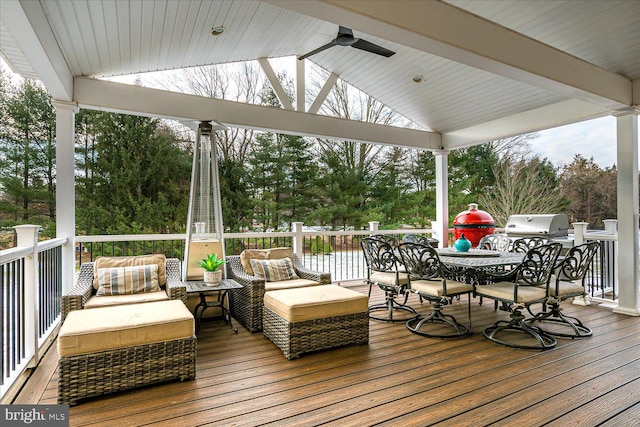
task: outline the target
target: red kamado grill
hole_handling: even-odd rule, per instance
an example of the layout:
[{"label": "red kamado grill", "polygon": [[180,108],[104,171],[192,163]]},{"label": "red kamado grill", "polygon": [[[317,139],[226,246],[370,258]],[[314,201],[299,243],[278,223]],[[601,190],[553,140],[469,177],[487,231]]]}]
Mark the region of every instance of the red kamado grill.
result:
[{"label": "red kamado grill", "polygon": [[455,218],[453,223],[455,240],[456,240],[463,234],[472,243],[472,247],[477,247],[480,241],[485,235],[492,234],[495,232],[495,223],[491,215],[483,210],[479,210],[476,203],[469,204],[469,209],[458,214]]}]

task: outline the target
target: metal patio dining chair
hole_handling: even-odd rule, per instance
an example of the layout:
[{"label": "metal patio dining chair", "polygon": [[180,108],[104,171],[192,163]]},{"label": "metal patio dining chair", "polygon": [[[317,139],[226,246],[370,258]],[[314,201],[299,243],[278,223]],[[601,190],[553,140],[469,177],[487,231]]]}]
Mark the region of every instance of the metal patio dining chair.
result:
[{"label": "metal patio dining chair", "polygon": [[[406,304],[409,296],[408,287],[408,275],[399,264],[399,260],[393,247],[387,242],[374,237],[369,237],[361,240],[361,245],[367,267],[367,277],[366,281],[369,285],[369,297],[371,296],[372,286],[378,286],[385,294],[385,302],[369,305],[369,317],[376,320],[391,322],[403,322],[409,319],[405,316],[397,317],[398,313],[410,313],[412,318],[417,315],[416,311]],[[378,315],[379,311],[386,313]]]},{"label": "metal patio dining chair", "polygon": [[582,338],[592,336],[592,330],[584,325],[580,320],[575,317],[563,314],[560,304],[568,298],[586,296],[585,280],[592,262],[599,248],[599,243],[594,241],[577,246],[571,248],[555,268],[556,278],[550,285],[549,290],[550,294],[543,308],[549,307],[549,311],[543,311],[537,314],[532,318],[526,320],[527,324],[537,326],[551,336],[565,338]]},{"label": "metal patio dining chair", "polygon": [[475,288],[476,295],[500,301],[510,312],[510,321],[501,320],[483,330],[483,335],[488,339],[494,342],[505,346],[526,349],[534,349],[547,350],[555,347],[557,343],[556,339],[534,325],[527,324],[525,315],[521,312],[533,304],[545,303],[549,296],[549,282],[562,247],[561,243],[551,243],[527,250],[522,262],[512,270],[502,275],[495,275],[492,279],[493,283]]},{"label": "metal patio dining chair", "polygon": [[[398,249],[404,265],[409,275],[409,286],[410,292],[415,293],[431,303],[432,311],[426,316],[420,315],[413,319],[408,320],[406,324],[408,329],[412,332],[422,336],[438,338],[454,338],[466,336],[471,334],[471,310],[470,295],[473,291],[473,285],[446,279],[446,267],[442,264],[436,251],[431,246],[408,242],[400,244]],[[464,325],[457,321],[454,316],[442,313],[444,307],[452,304],[454,297],[458,297],[467,293],[468,324]],[[450,327],[446,329],[441,328],[442,325]]]},{"label": "metal patio dining chair", "polygon": [[511,241],[507,234],[490,234],[482,237],[478,245],[478,249],[482,249],[503,252],[508,252],[511,247]]}]

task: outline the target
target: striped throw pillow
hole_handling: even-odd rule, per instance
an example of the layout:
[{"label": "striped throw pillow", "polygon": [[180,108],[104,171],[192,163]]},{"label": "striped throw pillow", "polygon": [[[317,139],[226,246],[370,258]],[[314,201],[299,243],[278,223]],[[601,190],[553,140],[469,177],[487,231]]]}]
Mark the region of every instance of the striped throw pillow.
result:
[{"label": "striped throw pillow", "polygon": [[105,296],[120,295],[155,292],[160,290],[158,276],[158,266],[155,264],[146,265],[123,267],[102,268],[98,269],[98,280],[99,286],[96,296]]},{"label": "striped throw pillow", "polygon": [[256,259],[252,259],[250,260],[255,276],[265,279],[265,281],[270,282],[282,281],[294,279],[298,279],[299,278],[296,273],[290,258],[283,258],[281,259],[262,260]]}]

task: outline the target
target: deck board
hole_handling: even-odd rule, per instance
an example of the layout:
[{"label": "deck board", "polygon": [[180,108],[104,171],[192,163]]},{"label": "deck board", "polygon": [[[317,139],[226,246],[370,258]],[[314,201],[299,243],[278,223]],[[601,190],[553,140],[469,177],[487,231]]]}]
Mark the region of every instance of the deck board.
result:
[{"label": "deck board", "polygon": [[[628,420],[636,421],[640,408],[640,319],[612,313],[610,309],[564,304],[565,313],[577,316],[595,331],[593,337],[580,340],[561,340],[555,349],[543,352],[502,347],[483,338],[481,330],[500,319],[508,319],[508,313],[494,310],[491,301],[480,306],[476,299],[472,303],[473,335],[467,338],[446,340],[426,338],[410,333],[402,323],[370,322],[370,341],[368,345],[350,346],[305,355],[289,362],[278,349],[260,333],[251,334],[241,327],[237,336],[221,321],[203,322],[198,339],[197,376],[193,381],[168,383],[83,401],[70,409],[71,425],[112,426],[196,426],[319,425],[352,426],[383,425],[421,426],[540,425],[547,423],[554,425],[617,425]],[[44,367],[25,387],[14,403],[56,403],[57,373],[54,368],[58,355],[53,346],[42,362]],[[445,309],[461,320],[466,319],[466,302],[463,298]],[[426,313],[429,307],[412,295],[410,302],[419,312]],[[374,288],[372,302],[382,301],[383,293]],[[352,288],[366,294],[366,286]]]}]

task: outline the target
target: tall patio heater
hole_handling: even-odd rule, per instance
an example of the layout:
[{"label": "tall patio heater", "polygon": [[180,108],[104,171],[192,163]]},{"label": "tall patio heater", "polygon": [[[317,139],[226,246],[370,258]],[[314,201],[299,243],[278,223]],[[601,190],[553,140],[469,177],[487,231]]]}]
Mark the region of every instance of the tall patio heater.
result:
[{"label": "tall patio heater", "polygon": [[187,232],[185,250],[185,259],[182,270],[183,280],[202,280],[204,270],[196,264],[210,253],[214,253],[220,258],[224,258],[224,248],[222,240],[223,225],[217,155],[214,132],[210,121],[204,121],[199,124],[194,148],[187,222]]}]

